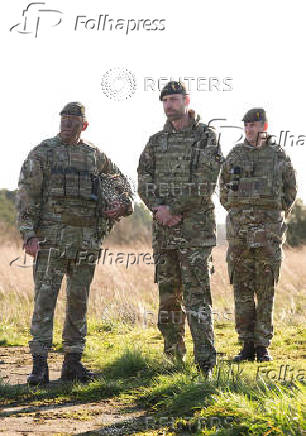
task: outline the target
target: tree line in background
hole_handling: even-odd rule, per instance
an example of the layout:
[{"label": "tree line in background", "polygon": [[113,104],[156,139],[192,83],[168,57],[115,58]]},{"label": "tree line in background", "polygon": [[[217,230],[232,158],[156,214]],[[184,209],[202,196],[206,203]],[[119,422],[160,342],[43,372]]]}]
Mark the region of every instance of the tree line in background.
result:
[{"label": "tree line in background", "polygon": [[287,238],[287,244],[294,247],[306,244],[306,207],[303,203],[299,198],[295,203],[288,221]]},{"label": "tree line in background", "polygon": [[[135,202],[134,207],[134,213],[130,216],[121,220],[107,238],[107,242],[116,245],[127,245],[131,244],[146,245],[151,245],[151,231],[152,219],[151,214],[142,202]],[[0,241],[14,243],[19,246],[21,242],[19,234],[16,229],[15,222],[16,211],[15,208],[15,202],[16,190],[12,191],[5,189],[0,189]],[[299,198],[295,203],[288,221],[287,240],[288,245],[294,247],[306,244],[306,207]],[[225,225],[218,225],[217,228],[218,243],[224,243],[225,239]]]}]

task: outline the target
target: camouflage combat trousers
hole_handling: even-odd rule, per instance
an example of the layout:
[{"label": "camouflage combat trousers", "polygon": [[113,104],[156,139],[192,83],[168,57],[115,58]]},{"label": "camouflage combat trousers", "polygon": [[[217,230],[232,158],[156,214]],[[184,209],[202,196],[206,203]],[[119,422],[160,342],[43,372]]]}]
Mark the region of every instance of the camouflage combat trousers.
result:
[{"label": "camouflage combat trousers", "polygon": [[164,352],[183,356],[186,352],[184,340],[186,317],[190,328],[193,341],[193,348],[196,362],[212,368],[216,362],[216,351],[214,345],[211,292],[210,291],[210,269],[211,247],[162,250],[154,251],[159,260],[156,266],[156,279],[159,289],[159,304],[158,327],[164,338]]},{"label": "camouflage combat trousers", "polygon": [[[235,320],[236,330],[238,333],[239,341],[254,341],[255,346],[262,346],[269,347],[273,335],[273,311],[274,289],[275,283],[277,282],[281,263],[281,247],[277,244],[273,247],[269,247],[249,248],[245,245],[231,245],[230,243],[227,255],[227,259],[229,266],[230,278],[234,288],[235,312]],[[255,306],[254,295],[257,294],[257,307]]]},{"label": "camouflage combat trousers", "polygon": [[52,346],[53,330],[53,317],[59,290],[61,285],[64,274],[66,274],[67,280],[67,290],[66,317],[62,336],[63,342],[63,350],[67,353],[82,353],[85,345],[85,340],[87,331],[86,318],[87,305],[89,293],[90,285],[94,275],[95,264],[82,263],[78,264],[73,259],[60,258],[56,255],[50,257],[49,250],[39,250],[33,272],[35,286],[34,309],[31,327],[31,333],[34,339],[29,342],[30,352],[33,354],[41,354],[46,355]]}]

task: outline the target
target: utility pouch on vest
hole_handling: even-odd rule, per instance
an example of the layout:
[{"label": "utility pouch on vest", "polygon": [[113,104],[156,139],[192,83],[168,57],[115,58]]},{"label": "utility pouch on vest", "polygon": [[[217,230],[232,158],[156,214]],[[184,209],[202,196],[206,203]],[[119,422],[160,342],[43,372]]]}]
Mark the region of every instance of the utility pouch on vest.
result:
[{"label": "utility pouch on vest", "polygon": [[251,248],[256,248],[266,246],[268,242],[267,237],[267,232],[264,226],[251,226],[248,228],[247,235],[247,243],[250,249]]}]

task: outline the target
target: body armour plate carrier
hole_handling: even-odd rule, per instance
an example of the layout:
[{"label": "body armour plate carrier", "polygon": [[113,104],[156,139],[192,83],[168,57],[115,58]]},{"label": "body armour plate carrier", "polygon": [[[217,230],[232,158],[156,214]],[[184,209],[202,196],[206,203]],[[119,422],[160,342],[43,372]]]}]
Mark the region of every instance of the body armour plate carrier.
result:
[{"label": "body armour plate carrier", "polygon": [[[153,248],[172,248],[194,246],[210,246],[215,245],[215,230],[214,205],[211,199],[211,191],[205,186],[199,186],[199,180],[197,180],[197,170],[199,166],[203,167],[207,164],[207,185],[211,182],[211,155],[208,151],[209,147],[207,140],[205,125],[200,125],[197,129],[169,133],[163,132],[156,135],[153,146],[155,159],[154,166],[154,175],[155,195],[166,205],[175,204],[176,200],[183,202],[191,196],[202,197],[200,208],[182,211],[182,219],[179,224],[171,227],[160,225],[155,219],[153,223]],[[200,184],[204,185],[202,176]],[[207,147],[207,155],[205,150]]]},{"label": "body armour plate carrier", "polygon": [[72,226],[99,226],[102,222],[101,212],[97,203],[97,196],[95,180],[97,173],[95,149],[82,143],[72,146],[59,143],[58,145],[49,147],[47,151],[47,168],[44,175],[43,198],[43,204],[41,218],[45,223],[50,221],[54,223],[65,224]]},{"label": "body armour plate carrier", "polygon": [[264,208],[274,210],[282,210],[282,173],[278,153],[275,147],[265,146],[259,148],[243,146],[237,150],[236,157],[231,163],[230,174],[230,182],[228,198],[230,207],[253,206],[257,208]]}]

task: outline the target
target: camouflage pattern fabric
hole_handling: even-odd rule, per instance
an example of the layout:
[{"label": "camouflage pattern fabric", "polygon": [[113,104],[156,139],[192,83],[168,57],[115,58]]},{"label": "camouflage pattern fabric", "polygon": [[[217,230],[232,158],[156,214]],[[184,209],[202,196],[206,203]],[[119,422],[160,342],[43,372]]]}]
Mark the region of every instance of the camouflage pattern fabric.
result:
[{"label": "camouflage pattern fabric", "polygon": [[[189,320],[194,343],[195,357],[212,368],[215,361],[215,351],[213,343],[213,329],[211,315],[211,303],[207,263],[208,253],[216,242],[215,231],[214,205],[211,198],[214,191],[220,167],[221,156],[214,131],[206,125],[199,123],[199,117],[195,118],[194,111],[189,111],[189,126],[176,132],[169,120],[161,131],[151,137],[140,157],[138,169],[139,195],[150,210],[159,205],[167,205],[172,215],[181,215],[182,219],[178,224],[171,227],[161,225],[153,215],[153,248],[155,253],[164,253],[166,261],[165,266],[158,264],[156,276],[159,285],[160,305],[160,312],[167,308],[173,312],[181,313],[181,302],[189,314],[194,310],[194,315]],[[185,347],[183,341],[185,320],[183,314],[181,322],[177,325],[174,320],[164,323],[159,322],[159,327],[163,334],[166,348],[173,348],[184,354]],[[204,324],[195,321],[202,309],[208,312]],[[197,259],[202,259],[202,263]]]},{"label": "camouflage pattern fabric", "polygon": [[183,215],[183,219],[178,225],[170,227],[161,225],[154,219],[153,228],[153,247],[172,249],[179,247],[185,247],[212,246],[216,244],[214,206],[211,197],[215,189],[217,178],[219,173],[221,156],[214,131],[193,117],[189,126],[179,131],[174,130],[170,122],[166,123],[162,131],[150,137],[149,141],[140,157],[138,169],[139,195],[150,210],[159,205],[167,205],[173,215],[179,214]]},{"label": "camouflage pattern fabric", "polygon": [[[274,252],[266,247],[250,248],[242,245],[230,246],[227,254],[228,262],[234,265],[233,270],[232,282],[234,289],[235,313],[235,323],[239,341],[243,342],[248,341],[253,341],[256,346],[269,346],[273,335],[273,312],[274,282],[279,273],[281,262],[281,250],[277,244],[274,248]],[[257,307],[255,307],[254,297],[256,293],[257,297]]]},{"label": "camouflage pattern fabric", "polygon": [[185,323],[186,317],[190,327],[193,343],[193,349],[196,362],[212,368],[216,362],[216,352],[214,346],[214,340],[210,283],[211,253],[211,247],[201,247],[171,250],[160,250],[158,259],[163,260],[157,266],[156,279],[159,285],[159,303],[158,326],[164,337],[164,351],[181,357],[187,352],[184,341],[185,331]]},{"label": "camouflage pattern fabric", "polygon": [[55,249],[53,251],[41,249],[38,253],[34,269],[34,280],[35,286],[34,309],[30,333],[33,337],[33,340],[29,341],[30,352],[34,354],[47,355],[48,351],[52,346],[53,328],[53,316],[58,294],[65,273],[67,277],[67,290],[66,317],[62,337],[63,348],[65,353],[82,353],[85,345],[85,340],[87,331],[86,324],[86,314],[90,285],[94,275],[95,267],[95,263],[90,264],[84,260],[74,260],[61,257],[60,251]]},{"label": "camouflage pattern fabric", "polygon": [[[128,213],[132,213],[131,200],[134,196],[134,192],[127,178],[123,177],[119,174],[114,174],[100,173],[99,176],[94,179],[95,187],[95,192],[97,192],[97,201],[100,206],[102,211],[106,211],[112,209],[114,201],[119,201],[121,205],[125,206]],[[108,225],[106,229],[106,233],[109,233],[116,221],[108,218]]]},{"label": "camouflage pattern fabric", "polygon": [[155,281],[159,286],[159,299],[158,328],[162,333],[164,340],[164,353],[172,355],[176,355],[179,357],[186,355],[186,349],[184,340],[185,334],[186,311],[183,305],[183,295],[181,275],[181,269],[178,250],[160,250],[158,257],[159,261],[156,266],[155,277]]},{"label": "camouflage pattern fabric", "polygon": [[[42,142],[30,152],[21,169],[16,203],[18,228],[25,242],[34,236],[40,239],[40,249],[38,253],[38,264],[34,270],[35,292],[35,307],[32,326],[33,339],[30,343],[31,350],[38,352],[41,343],[41,352],[45,352],[46,338],[52,338],[53,312],[62,275],[66,272],[69,284],[67,291],[67,312],[64,333],[64,352],[73,349],[82,349],[84,345],[84,327],[86,308],[84,301],[85,293],[88,297],[90,281],[94,272],[93,264],[99,257],[101,243],[110,226],[109,220],[103,215],[104,207],[100,199],[104,196],[97,189],[96,178],[108,174],[125,179],[116,166],[97,148],[81,141],[75,145],[66,145],[58,135]],[[46,250],[49,254],[47,263],[56,260],[56,271],[45,281],[47,264],[43,255]],[[132,214],[132,204],[129,192],[121,192],[117,199],[126,198],[126,215]],[[80,301],[80,307],[76,308],[76,301]],[[76,309],[76,314],[69,312]]]},{"label": "camouflage pattern fabric", "polygon": [[[254,147],[246,141],[234,147],[227,157],[223,165],[220,178],[220,202],[229,212],[226,221],[226,233],[229,244],[227,259],[230,281],[234,286],[236,327],[241,341],[254,340],[255,345],[268,346],[272,338],[273,330],[272,322],[274,287],[279,277],[282,255],[282,245],[284,241],[286,229],[285,217],[290,211],[296,196],[296,177],[290,159],[280,147],[273,144],[268,137],[261,147]],[[254,294],[257,293],[258,305],[255,309]]]},{"label": "camouflage pattern fabric", "polygon": [[[16,200],[17,216],[17,225],[26,242],[32,236],[40,236],[35,233],[50,226],[55,226],[57,230],[57,236],[53,231],[50,241],[46,240],[47,244],[56,244],[61,238],[61,231],[67,225],[95,228],[97,241],[106,235],[107,220],[103,214],[103,206],[97,201],[98,197],[95,180],[98,175],[113,174],[124,178],[117,167],[97,148],[81,141],[76,145],[70,146],[63,143],[58,135],[53,138],[45,140],[30,152],[21,169],[19,181],[19,189]],[[127,200],[127,215],[132,213],[131,201],[129,193],[125,193]],[[98,245],[86,239],[85,245]],[[73,244],[79,248],[79,244],[68,240],[67,245]]]}]

